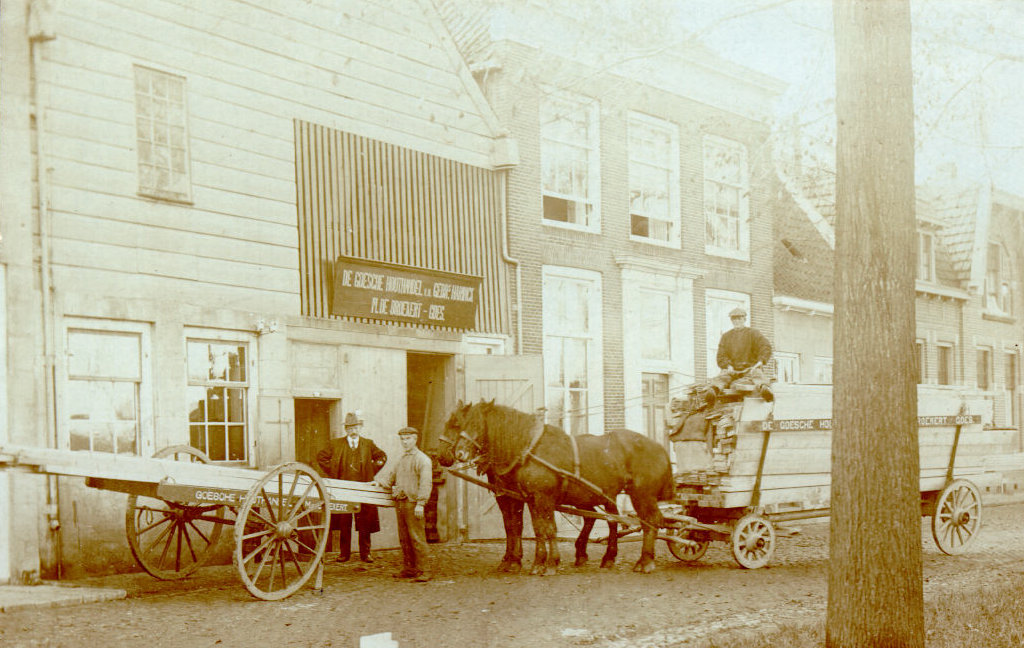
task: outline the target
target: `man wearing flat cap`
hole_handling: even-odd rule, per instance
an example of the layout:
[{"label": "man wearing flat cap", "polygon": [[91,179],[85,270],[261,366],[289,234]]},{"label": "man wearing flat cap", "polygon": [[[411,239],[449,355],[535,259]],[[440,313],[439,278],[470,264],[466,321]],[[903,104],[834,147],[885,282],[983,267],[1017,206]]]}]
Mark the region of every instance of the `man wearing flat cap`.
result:
[{"label": "man wearing flat cap", "polygon": [[[363,421],[357,412],[349,412],[344,419],[344,436],[332,439],[327,447],[317,453],[317,463],[324,475],[331,478],[352,481],[371,482],[375,474],[386,463],[387,455],[371,439],[361,436]],[[338,530],[340,546],[337,562],[347,562],[351,555],[351,532],[354,520],[358,536],[358,545],[360,560],[367,563],[373,562],[371,555],[371,534],[380,530],[377,506],[362,504],[357,514],[337,513],[331,516],[331,531]]]},{"label": "man wearing flat cap", "polygon": [[374,481],[383,488],[390,489],[395,505],[398,533],[403,556],[403,569],[394,577],[423,582],[430,580],[427,565],[429,550],[425,535],[424,511],[432,490],[432,464],[430,458],[417,447],[419,432],[415,427],[403,427],[398,432],[403,451],[399,458],[390,462],[377,474]]},{"label": "man wearing flat cap", "polygon": [[729,313],[733,328],[725,332],[720,339],[717,354],[717,363],[722,372],[710,381],[711,386],[720,391],[730,387],[742,392],[755,392],[770,401],[772,397],[768,385],[769,379],[762,368],[771,359],[772,347],[766,337],[757,329],[746,326],[746,311],[738,306]]}]

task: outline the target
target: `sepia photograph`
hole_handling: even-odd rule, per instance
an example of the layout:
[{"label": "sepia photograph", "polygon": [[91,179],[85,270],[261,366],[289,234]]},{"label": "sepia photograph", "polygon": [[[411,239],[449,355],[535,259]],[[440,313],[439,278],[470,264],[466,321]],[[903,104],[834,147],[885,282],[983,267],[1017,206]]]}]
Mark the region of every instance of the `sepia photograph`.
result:
[{"label": "sepia photograph", "polygon": [[0,645],[15,648],[325,648],[1019,648],[1024,645],[1024,402],[1024,4],[1019,0],[0,0]]}]

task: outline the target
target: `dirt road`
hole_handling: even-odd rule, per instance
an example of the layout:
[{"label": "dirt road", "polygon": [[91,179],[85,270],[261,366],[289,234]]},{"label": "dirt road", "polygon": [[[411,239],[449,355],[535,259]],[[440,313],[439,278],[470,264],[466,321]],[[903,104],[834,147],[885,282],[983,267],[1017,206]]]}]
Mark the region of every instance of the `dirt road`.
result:
[{"label": "dirt road", "polygon": [[[357,563],[327,565],[323,594],[307,589],[279,603],[255,600],[246,592],[232,566],[206,568],[185,582],[165,583],[137,574],[80,581],[91,586],[124,587],[130,594],[125,600],[63,608],[35,609],[0,614],[0,646],[143,646],[147,648],[209,646],[359,646],[359,636],[389,632],[402,648],[471,647],[516,647],[535,648],[597,646],[622,648],[680,646],[722,629],[757,628],[775,622],[824,615],[827,577],[827,522],[802,523],[796,536],[781,538],[770,567],[751,571],[739,569],[724,544],[714,543],[700,563],[693,566],[677,562],[660,542],[656,573],[644,576],[630,571],[640,549],[637,542],[622,543],[616,568],[602,571],[598,566],[602,546],[593,546],[589,565],[579,569],[571,567],[572,545],[563,544],[561,573],[554,577],[497,574],[493,570],[504,546],[493,542],[434,547],[437,565],[435,580],[421,584],[393,580],[401,561],[397,551],[378,551],[376,562],[366,568]],[[1024,504],[986,507],[983,530],[968,554],[953,557],[940,554],[931,540],[926,518],[922,525],[926,596],[954,596],[958,591],[1024,570]]]}]

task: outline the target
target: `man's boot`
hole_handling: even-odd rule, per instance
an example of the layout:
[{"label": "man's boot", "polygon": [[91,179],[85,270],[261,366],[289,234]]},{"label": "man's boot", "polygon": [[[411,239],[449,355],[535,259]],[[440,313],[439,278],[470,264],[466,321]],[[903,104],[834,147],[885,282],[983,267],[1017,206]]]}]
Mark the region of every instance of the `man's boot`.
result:
[{"label": "man's boot", "polygon": [[372,563],[373,559],[370,554],[371,541],[370,540],[370,534],[361,532],[358,535],[358,539],[360,560],[365,563]]}]

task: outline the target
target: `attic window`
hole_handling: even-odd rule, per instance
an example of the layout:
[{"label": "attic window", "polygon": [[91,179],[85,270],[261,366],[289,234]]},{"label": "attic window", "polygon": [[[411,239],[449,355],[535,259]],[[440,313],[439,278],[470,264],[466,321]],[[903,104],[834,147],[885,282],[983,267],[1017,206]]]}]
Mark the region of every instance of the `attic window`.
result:
[{"label": "attic window", "polygon": [[787,250],[793,257],[799,261],[804,262],[808,261],[806,258],[793,242],[786,238],[783,238],[781,241],[784,246]]}]

